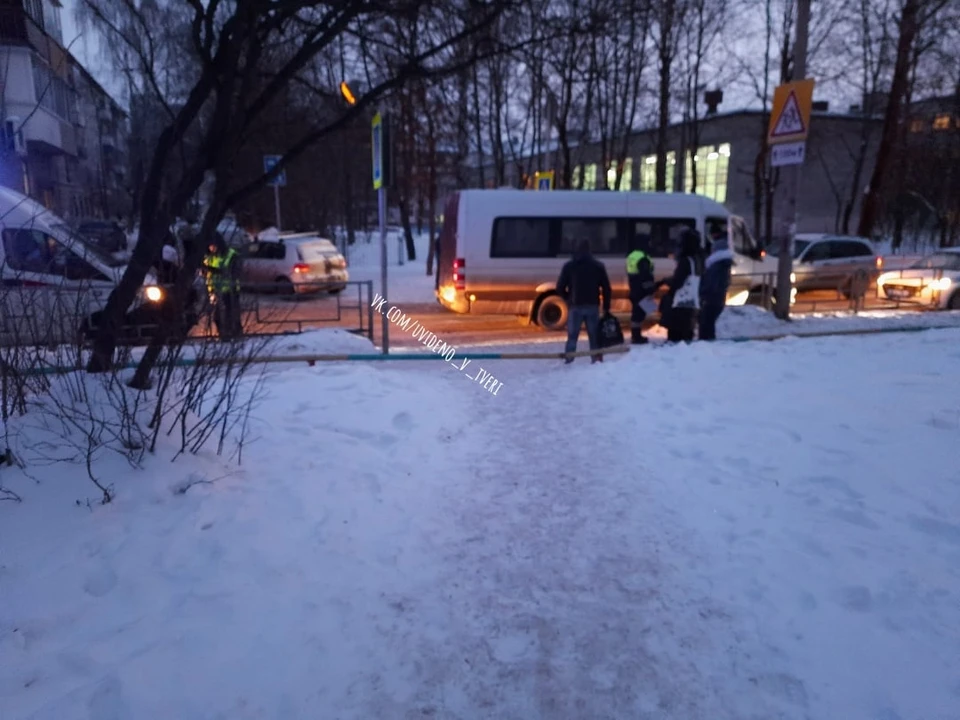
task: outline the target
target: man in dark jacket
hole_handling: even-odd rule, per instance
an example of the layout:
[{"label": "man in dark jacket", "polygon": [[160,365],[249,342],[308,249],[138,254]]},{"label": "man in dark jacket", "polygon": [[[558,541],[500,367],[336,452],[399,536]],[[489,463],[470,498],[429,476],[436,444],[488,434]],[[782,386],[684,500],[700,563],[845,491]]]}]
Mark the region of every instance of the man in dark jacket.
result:
[{"label": "man in dark jacket", "polygon": [[684,231],[680,239],[680,245],[675,272],[668,282],[669,288],[661,303],[661,324],[668,330],[668,342],[690,342],[694,340],[699,300],[699,293],[690,299],[694,304],[681,304],[676,301],[676,294],[683,287],[692,274],[697,282],[703,273],[703,258],[701,236],[696,230],[690,229]]},{"label": "man in dark jacket", "polygon": [[654,278],[654,266],[649,254],[649,236],[640,235],[636,239],[636,246],[628,255],[626,259],[626,270],[628,278],[631,307],[631,343],[636,344],[642,344],[649,341],[642,334],[642,326],[647,314],[640,302],[651,296],[656,288]]},{"label": "man in dark jacket", "polygon": [[[599,332],[601,293],[604,314],[609,313],[611,305],[611,285],[604,265],[591,255],[588,241],[581,240],[572,259],[563,266],[557,284],[557,290],[568,306],[567,340],[565,349],[566,353],[576,352],[578,338],[582,325],[586,323],[590,350],[597,350],[599,346]],[[602,362],[602,353],[591,356],[591,363]],[[572,364],[574,357],[567,357],[564,362]]]},{"label": "man in dark jacket", "polygon": [[716,323],[724,308],[730,283],[734,256],[729,247],[729,242],[725,233],[719,232],[713,236],[712,250],[705,262],[705,267],[700,286],[700,297],[699,336],[700,340],[716,340]]}]

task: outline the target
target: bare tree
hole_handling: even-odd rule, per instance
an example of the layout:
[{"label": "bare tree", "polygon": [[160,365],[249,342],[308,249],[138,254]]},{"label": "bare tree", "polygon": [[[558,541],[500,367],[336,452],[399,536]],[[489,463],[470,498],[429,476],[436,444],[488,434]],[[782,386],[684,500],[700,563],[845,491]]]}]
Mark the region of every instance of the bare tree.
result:
[{"label": "bare tree", "polygon": [[[138,293],[171,220],[183,211],[207,176],[215,178],[201,226],[201,238],[210,236],[225,211],[252,194],[318,141],[369,110],[379,98],[413,78],[446,75],[475,63],[478,52],[465,58],[454,52],[466,39],[491,27],[511,5],[510,0],[500,0],[482,6],[408,0],[382,7],[360,0],[332,3],[293,1],[279,6],[269,0],[257,0],[228,7],[216,3],[191,5],[186,11],[189,52],[196,66],[184,79],[184,90],[174,104],[159,87],[153,53],[154,28],[144,8],[119,0],[84,0],[84,7],[110,42],[126,44],[155,96],[165,107],[165,122],[150,163],[139,210],[140,238],[123,278],[108,301],[101,330],[96,335],[89,371],[102,371],[112,364],[117,329],[124,313]],[[283,159],[271,172],[240,179],[233,172],[232,161],[251,136],[266,109],[282,100],[290,85],[330,102],[330,110],[309,132],[289,140],[278,152]],[[329,77],[324,84],[317,83],[317,58],[336,52],[336,41],[345,37],[352,68],[362,70],[368,84],[354,106],[334,106],[339,78]],[[394,17],[416,17],[416,43],[399,49],[403,60],[387,67],[373,64],[383,44],[382,21]],[[203,255],[204,242],[198,242],[186,260],[170,298],[175,308],[182,306]],[[185,140],[192,130],[199,135],[200,145],[171,180],[169,174],[178,153],[184,156]],[[166,339],[162,332],[141,361],[140,380],[156,360]],[[490,56],[501,52],[494,36],[489,36],[482,52]]]},{"label": "bare tree", "polygon": [[923,28],[929,25],[948,4],[949,0],[904,0],[900,6],[895,30],[897,39],[895,59],[881,137],[873,172],[861,209],[857,234],[871,238],[879,217],[881,197],[888,179],[889,169],[905,139],[904,107],[909,106],[916,69],[921,55],[932,46],[925,43],[918,43]]},{"label": "bare tree", "polygon": [[656,139],[656,191],[661,192],[666,191],[667,151],[667,133],[670,122],[674,64],[678,53],[686,16],[689,8],[688,0],[663,0],[655,5],[653,38],[658,61],[658,125]]},{"label": "bare tree", "polygon": [[723,29],[727,8],[727,0],[691,0],[690,9],[684,29],[686,92],[686,103],[684,131],[691,172],[690,183],[690,192],[696,193],[698,186],[697,165],[694,160],[700,141],[699,100],[704,64],[713,44]]}]

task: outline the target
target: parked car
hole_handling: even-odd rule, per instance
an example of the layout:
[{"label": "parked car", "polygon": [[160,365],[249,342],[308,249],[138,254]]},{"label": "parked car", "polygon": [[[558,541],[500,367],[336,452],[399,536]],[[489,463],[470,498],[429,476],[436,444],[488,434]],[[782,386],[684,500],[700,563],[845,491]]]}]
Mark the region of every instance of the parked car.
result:
[{"label": "parked car", "polygon": [[880,275],[877,281],[878,297],[905,302],[921,304],[941,309],[960,310],[960,248],[946,248],[926,256],[905,269],[886,272]]},{"label": "parked car", "polygon": [[334,243],[313,233],[279,234],[276,241],[260,241],[249,243],[242,254],[241,281],[248,289],[271,291],[286,295],[306,294],[324,291],[334,294],[344,290],[349,279],[346,260]]},{"label": "parked car", "polygon": [[88,219],[80,222],[77,226],[77,232],[101,249],[109,253],[122,252],[128,250],[128,241],[126,233],[121,225],[114,220]]},{"label": "parked car", "polygon": [[[111,293],[117,285],[125,269],[125,262],[80,236],[61,219],[33,200],[8,188],[0,187],[0,272],[2,279],[0,294],[0,345],[60,344],[78,342],[93,328]],[[148,274],[125,318],[124,339],[149,336],[149,329],[168,319],[169,306],[166,292],[156,284],[156,278]],[[181,321],[187,330],[196,322],[198,307],[191,303]]]},{"label": "parked car", "polygon": [[[837,290],[849,298],[854,279],[858,278],[866,283],[872,282],[883,268],[883,259],[875,250],[871,242],[863,237],[827,234],[797,234],[793,246],[793,272],[791,280],[797,292],[816,290]],[[776,258],[779,248],[775,246],[767,249]]]}]

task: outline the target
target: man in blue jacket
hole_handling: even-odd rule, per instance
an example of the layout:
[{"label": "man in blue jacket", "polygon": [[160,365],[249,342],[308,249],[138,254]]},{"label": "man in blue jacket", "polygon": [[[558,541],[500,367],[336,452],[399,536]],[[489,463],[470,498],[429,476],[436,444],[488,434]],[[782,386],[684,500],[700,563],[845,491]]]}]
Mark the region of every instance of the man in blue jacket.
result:
[{"label": "man in blue jacket", "polygon": [[[610,281],[604,265],[592,256],[588,240],[581,240],[578,244],[573,258],[564,265],[557,282],[557,290],[568,306],[567,340],[565,349],[566,353],[576,352],[577,341],[582,325],[586,323],[590,350],[599,349],[599,331],[601,295],[604,315],[610,312],[612,298]],[[602,362],[602,354],[591,355],[591,363]],[[566,357],[565,363],[573,363],[574,357]]]},{"label": "man in blue jacket", "polygon": [[729,243],[726,233],[721,230],[713,235],[711,252],[704,263],[704,272],[701,279],[700,290],[699,340],[716,340],[716,323],[725,306],[727,293],[730,285],[734,256],[729,247]]}]

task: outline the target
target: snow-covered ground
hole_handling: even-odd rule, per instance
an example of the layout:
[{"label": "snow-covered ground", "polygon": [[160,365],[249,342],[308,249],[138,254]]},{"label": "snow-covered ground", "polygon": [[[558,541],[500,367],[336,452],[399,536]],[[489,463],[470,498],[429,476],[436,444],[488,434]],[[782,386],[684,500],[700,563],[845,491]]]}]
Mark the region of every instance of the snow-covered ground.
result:
[{"label": "snow-covered ground", "polygon": [[[0,715],[5,720],[414,718],[748,720],[817,718],[929,720],[955,718],[960,700],[960,491],[956,449],[960,440],[960,329],[911,334],[642,348],[600,365],[523,361],[457,363],[331,364],[274,369],[240,469],[208,454],[171,461],[172,438],[139,471],[108,455],[95,468],[118,492],[111,506],[86,505],[97,494],[80,467],[32,464],[29,478],[14,468],[0,467],[0,483],[23,496],[23,503],[0,502]],[[287,341],[286,351],[353,350],[362,340],[320,332]],[[495,397],[470,379],[482,367],[504,383]]]},{"label": "snow-covered ground", "polygon": [[[400,255],[399,244],[403,234],[392,228],[388,233],[387,247],[388,251],[388,296],[390,303],[420,304],[436,302],[435,289],[435,275],[426,275],[426,260],[429,247],[429,237],[427,233],[415,234],[416,260],[411,262],[406,259],[405,248],[403,256],[404,264],[399,264]],[[375,232],[368,237],[365,233],[358,233],[355,244],[348,247],[348,256],[350,279],[356,281],[372,280],[374,284],[374,292],[381,293],[381,250],[379,234]]]}]

